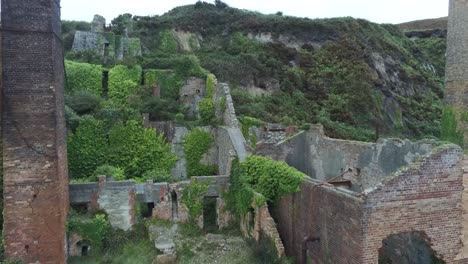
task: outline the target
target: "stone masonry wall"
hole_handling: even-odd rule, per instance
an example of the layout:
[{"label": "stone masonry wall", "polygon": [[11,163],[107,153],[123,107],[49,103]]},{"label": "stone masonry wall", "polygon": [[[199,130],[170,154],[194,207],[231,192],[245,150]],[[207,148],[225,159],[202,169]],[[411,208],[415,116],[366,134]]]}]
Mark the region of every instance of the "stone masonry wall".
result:
[{"label": "stone masonry wall", "polygon": [[409,164],[416,160],[418,156],[428,154],[435,143],[431,141],[412,142],[408,140],[392,139],[388,139],[380,140],[376,143],[369,143],[345,140],[333,139],[325,136],[321,125],[314,125],[309,132],[302,132],[288,140],[274,145],[268,145],[261,146],[257,149],[256,154],[270,157],[276,160],[282,160],[313,178],[323,181],[328,181],[343,175],[343,179],[350,180],[353,186],[353,190],[358,191],[364,190],[373,186],[382,180],[385,176],[389,175],[401,167]]},{"label": "stone masonry wall", "polygon": [[445,263],[458,263],[454,260],[461,247],[462,208],[461,203],[463,186],[462,169],[463,156],[460,148],[453,146],[448,146],[425,158],[387,180],[370,192],[365,194],[367,198],[363,210],[362,229],[363,233],[363,258],[361,263],[366,264],[378,263],[378,250],[382,245],[382,240],[391,234],[397,234],[401,232],[422,231],[426,233],[430,240],[434,250],[444,259]]},{"label": "stone masonry wall", "polygon": [[104,182],[100,183],[100,190],[98,200],[98,206],[108,214],[109,220],[112,226],[118,228],[125,230],[129,230],[134,224],[135,210],[135,202],[136,190],[133,188],[129,188],[129,185],[135,185],[135,183],[130,181],[124,181],[120,182]]},{"label": "stone masonry wall", "polygon": [[300,192],[289,195],[283,198],[275,211],[278,229],[286,250],[287,255],[296,257],[297,263],[303,264],[302,256],[303,242],[306,237],[313,238],[319,238],[320,242],[311,242],[307,244],[308,258],[313,261],[308,263],[361,264],[361,219],[363,199],[350,192],[343,190],[339,190],[329,186],[321,185],[319,182],[310,180],[303,182]]},{"label": "stone masonry wall", "polygon": [[5,253],[7,257],[22,259],[24,263],[66,263],[65,225],[68,208],[68,184],[63,89],[63,58],[61,41],[60,0],[1,0],[2,32],[3,95],[2,102],[2,130],[4,173],[4,231]]},{"label": "stone masonry wall", "polygon": [[[460,112],[468,112],[468,0],[450,0],[449,16],[448,23],[447,52],[446,77],[445,98],[446,102]],[[463,123],[459,121],[459,126],[465,133],[465,145],[468,146],[468,122]]]}]

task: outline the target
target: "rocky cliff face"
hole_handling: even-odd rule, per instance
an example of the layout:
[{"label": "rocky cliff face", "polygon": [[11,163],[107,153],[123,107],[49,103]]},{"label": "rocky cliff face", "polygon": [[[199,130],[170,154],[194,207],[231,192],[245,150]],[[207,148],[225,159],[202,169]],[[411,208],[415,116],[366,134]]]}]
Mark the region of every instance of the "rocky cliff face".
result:
[{"label": "rocky cliff face", "polygon": [[147,68],[174,68],[190,73],[189,67],[201,67],[215,73],[220,81],[232,83],[233,95],[239,114],[256,117],[266,121],[290,124],[323,123],[329,136],[374,141],[376,126],[380,133],[389,136],[404,136],[413,137],[438,136],[443,83],[445,42],[442,38],[410,39],[397,26],[375,24],[364,20],[348,18],[314,20],[263,14],[200,2],[195,5],[179,7],[162,16],[150,17],[134,17],[134,37],[141,37],[144,53],[141,63]]}]

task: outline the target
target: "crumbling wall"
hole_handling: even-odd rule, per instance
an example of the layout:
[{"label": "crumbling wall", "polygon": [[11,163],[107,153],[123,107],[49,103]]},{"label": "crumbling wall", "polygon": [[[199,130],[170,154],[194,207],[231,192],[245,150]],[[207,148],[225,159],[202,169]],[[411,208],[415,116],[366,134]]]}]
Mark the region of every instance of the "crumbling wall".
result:
[{"label": "crumbling wall", "polygon": [[[337,189],[331,186],[321,185],[317,181],[309,180],[302,183],[300,192],[289,195],[283,198],[275,211],[275,219],[288,256],[295,256],[298,263],[303,263],[303,251],[305,248],[310,263],[361,264],[361,241],[361,219],[363,203],[363,199],[353,192]],[[306,238],[312,239],[316,237],[319,241],[306,243],[306,247],[302,247]]]},{"label": "crumbling wall", "polygon": [[108,215],[109,220],[112,226],[124,230],[128,230],[134,225],[135,207],[135,181],[122,181],[120,182],[108,182],[100,183],[101,185],[99,194],[98,203],[99,208],[103,209]]},{"label": "crumbling wall", "polygon": [[323,181],[328,181],[334,179],[342,179],[352,181],[353,190],[358,191],[364,190],[373,186],[378,183],[386,176],[394,172],[399,168],[407,165],[415,161],[419,156],[429,153],[436,141],[428,141],[412,142],[408,140],[392,139],[386,139],[380,140],[376,143],[371,143],[334,139],[325,136],[321,125],[315,125],[307,132],[302,132],[288,140],[275,145],[270,145],[260,146],[256,152],[256,154],[270,157],[276,160],[282,160],[313,178]]},{"label": "crumbling wall", "polygon": [[221,175],[229,175],[231,170],[232,165],[232,161],[236,158],[236,152],[229,135],[228,128],[224,127],[218,127],[217,130],[216,144],[218,148],[218,173]]},{"label": "crumbling wall", "polygon": [[462,223],[462,202],[463,180],[462,165],[463,159],[462,150],[458,147],[451,145],[434,151],[434,153],[396,174],[366,193],[367,198],[363,207],[362,232],[363,258],[361,263],[377,263],[379,249],[382,245],[383,240],[392,234],[414,231],[422,231],[428,236],[432,245],[432,249],[448,263],[456,263],[454,260],[462,245],[460,240]]},{"label": "crumbling wall", "polygon": [[64,76],[60,18],[60,0],[1,0],[1,6],[3,83],[2,90],[2,122],[3,164],[4,225],[3,232],[6,257],[22,260],[26,263],[66,263],[65,223],[68,211],[68,188],[66,138],[64,111],[63,80]]},{"label": "crumbling wall", "polygon": [[[379,251],[382,247],[383,240],[394,234],[401,234],[415,231],[427,235],[433,251],[447,263],[467,263],[461,253],[462,209],[463,173],[462,169],[463,157],[461,149],[454,145],[446,145],[437,148],[414,163],[382,179],[380,183],[362,192],[355,192],[313,180],[304,181],[300,192],[284,197],[275,212],[280,234],[286,248],[286,253],[300,259],[299,263],[304,263],[302,256],[303,250],[307,249],[307,256],[315,263],[354,263],[373,264],[378,262]],[[314,238],[316,242],[310,242],[305,247],[303,243],[305,237]]]}]

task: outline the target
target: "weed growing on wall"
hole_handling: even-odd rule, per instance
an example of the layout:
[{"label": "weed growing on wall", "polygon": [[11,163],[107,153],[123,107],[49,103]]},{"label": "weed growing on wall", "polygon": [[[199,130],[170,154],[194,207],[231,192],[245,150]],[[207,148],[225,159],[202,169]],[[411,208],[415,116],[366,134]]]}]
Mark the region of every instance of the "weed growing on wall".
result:
[{"label": "weed growing on wall", "polygon": [[207,153],[213,144],[214,142],[212,135],[210,133],[200,129],[193,129],[190,134],[186,135],[184,144],[185,156],[187,163],[187,172],[188,176],[207,176],[216,174],[216,166],[212,165],[202,164],[201,162],[203,155]]}]

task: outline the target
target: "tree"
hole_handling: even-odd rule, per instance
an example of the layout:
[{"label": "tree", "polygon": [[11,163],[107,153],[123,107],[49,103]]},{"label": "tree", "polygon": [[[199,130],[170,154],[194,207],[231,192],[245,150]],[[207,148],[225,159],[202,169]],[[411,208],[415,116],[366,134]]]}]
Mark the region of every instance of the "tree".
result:
[{"label": "tree", "polygon": [[215,0],[215,6],[220,9],[224,9],[229,7],[228,5],[220,0]]},{"label": "tree", "polygon": [[126,174],[129,178],[142,176],[145,172],[152,170],[157,170],[168,171],[174,166],[177,159],[175,155],[171,152],[170,145],[165,142],[162,135],[157,135],[155,129],[146,129],[141,124],[136,121],[129,121],[124,125],[117,125],[112,128],[109,134],[109,143],[108,154],[109,164],[113,166],[123,168]]},{"label": "tree", "polygon": [[106,133],[103,122],[95,119],[90,116],[84,116],[80,122],[75,134],[70,134],[68,137],[68,151],[69,169],[71,178],[87,178],[93,174],[97,167],[105,163],[105,156],[107,149],[107,144]]},{"label": "tree", "polygon": [[111,21],[112,29],[113,32],[118,35],[123,35],[132,31],[132,15],[128,13],[125,14],[119,15],[119,16]]}]

